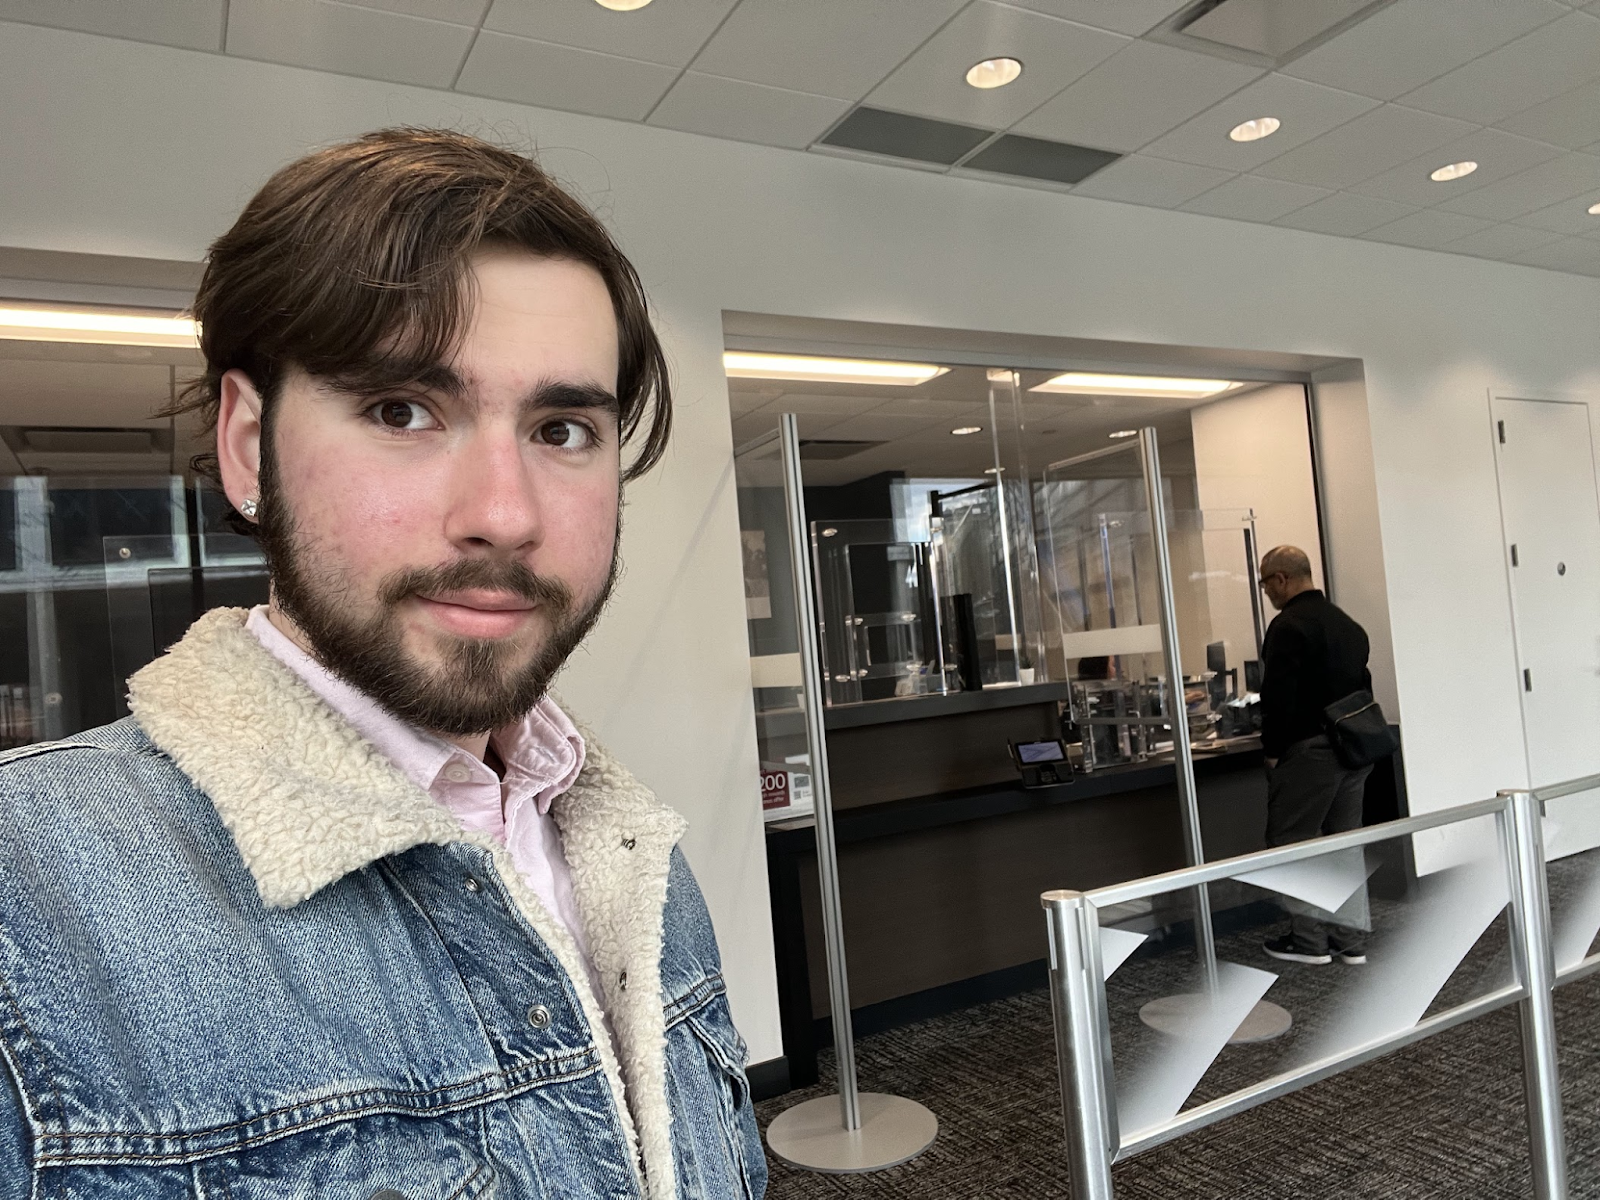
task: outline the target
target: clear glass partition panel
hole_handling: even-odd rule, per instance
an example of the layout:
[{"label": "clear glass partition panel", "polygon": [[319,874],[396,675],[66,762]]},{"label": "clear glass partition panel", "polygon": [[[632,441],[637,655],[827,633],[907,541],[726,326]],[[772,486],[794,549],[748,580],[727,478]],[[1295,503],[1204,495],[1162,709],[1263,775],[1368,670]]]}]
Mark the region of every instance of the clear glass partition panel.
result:
[{"label": "clear glass partition panel", "polygon": [[929,493],[930,551],[942,622],[950,626],[949,641],[962,690],[1014,685],[1035,679],[1020,603],[1023,585],[1014,569],[1013,534],[1007,500],[1016,491],[998,478],[951,491]]},{"label": "clear glass partition panel", "polygon": [[[1497,817],[1489,814],[1438,831],[1449,865],[1408,882],[1409,838],[1398,838],[1256,871],[1210,885],[1213,912],[1226,913],[1227,926],[1214,928],[1217,957],[1213,986],[1195,947],[1192,888],[1101,909],[1100,920],[1117,1112],[1122,1142],[1127,1146],[1189,1110],[1404,1034],[1422,1020],[1481,1002],[1487,1006],[1517,997],[1506,921],[1509,874]],[[1281,961],[1266,954],[1262,942],[1288,930],[1292,919],[1301,931],[1322,931],[1333,946],[1364,955],[1365,962],[1314,964]],[[1291,1024],[1273,1037],[1270,1014],[1256,1011],[1261,1000],[1287,1010]]]},{"label": "clear glass partition panel", "polygon": [[0,745],[12,746],[60,737],[114,720],[122,714],[122,678],[115,677],[104,541],[107,537],[138,538],[139,545],[116,568],[123,575],[152,565],[186,563],[189,527],[182,479],[171,476],[108,477],[20,476],[0,478],[0,620],[7,636],[0,638]]},{"label": "clear glass partition panel", "polygon": [[891,520],[841,520],[811,522],[810,533],[819,609],[818,618],[824,680],[828,704],[842,704],[959,690],[959,679],[946,668],[947,658],[940,638],[941,622],[930,572],[929,543],[911,538],[904,523]]},{"label": "clear glass partition panel", "polygon": [[1595,944],[1600,932],[1600,791],[1589,791],[1545,801],[1543,825],[1555,969],[1559,977],[1600,964]]},{"label": "clear glass partition panel", "polygon": [[780,444],[775,436],[735,455],[735,476],[743,555],[745,600],[764,815],[772,821],[811,813],[812,794],[799,637]]}]

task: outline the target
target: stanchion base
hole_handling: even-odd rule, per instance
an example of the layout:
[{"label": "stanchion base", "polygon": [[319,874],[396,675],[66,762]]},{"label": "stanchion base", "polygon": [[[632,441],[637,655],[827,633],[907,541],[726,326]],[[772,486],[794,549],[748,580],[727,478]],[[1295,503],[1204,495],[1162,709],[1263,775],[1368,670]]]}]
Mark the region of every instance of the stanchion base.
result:
[{"label": "stanchion base", "polygon": [[860,1130],[847,1131],[841,1125],[839,1096],[833,1094],[804,1102],[781,1113],[768,1127],[767,1144],[774,1156],[793,1167],[825,1173],[858,1173],[874,1171],[902,1164],[924,1151],[936,1138],[939,1121],[931,1111],[915,1101],[880,1093],[859,1093]]},{"label": "stanchion base", "polygon": [[[1199,993],[1188,993],[1157,998],[1141,1007],[1139,1015],[1144,1023],[1157,1031],[1180,1037],[1185,1034],[1197,1008],[1204,1004],[1205,996]],[[1292,1016],[1288,1011],[1272,1002],[1263,1000],[1258,1002],[1229,1039],[1229,1044],[1246,1044],[1268,1041],[1283,1035],[1292,1027]]]}]

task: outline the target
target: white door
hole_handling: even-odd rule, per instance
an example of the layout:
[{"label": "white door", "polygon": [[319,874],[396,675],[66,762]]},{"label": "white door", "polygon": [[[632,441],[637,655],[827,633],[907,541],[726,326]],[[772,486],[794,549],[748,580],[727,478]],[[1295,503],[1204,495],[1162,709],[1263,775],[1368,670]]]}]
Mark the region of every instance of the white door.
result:
[{"label": "white door", "polygon": [[1516,643],[1530,785],[1542,785],[1600,772],[1600,521],[1589,410],[1586,404],[1493,396],[1491,410]]}]

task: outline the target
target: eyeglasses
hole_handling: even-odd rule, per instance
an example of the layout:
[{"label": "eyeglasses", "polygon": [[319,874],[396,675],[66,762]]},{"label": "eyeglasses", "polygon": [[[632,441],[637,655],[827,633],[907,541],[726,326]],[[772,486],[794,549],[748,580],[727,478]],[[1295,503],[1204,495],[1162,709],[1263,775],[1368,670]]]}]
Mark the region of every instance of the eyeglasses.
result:
[{"label": "eyeglasses", "polygon": [[1263,587],[1267,586],[1269,580],[1276,578],[1287,578],[1283,572],[1274,572],[1259,576],[1259,585]]}]

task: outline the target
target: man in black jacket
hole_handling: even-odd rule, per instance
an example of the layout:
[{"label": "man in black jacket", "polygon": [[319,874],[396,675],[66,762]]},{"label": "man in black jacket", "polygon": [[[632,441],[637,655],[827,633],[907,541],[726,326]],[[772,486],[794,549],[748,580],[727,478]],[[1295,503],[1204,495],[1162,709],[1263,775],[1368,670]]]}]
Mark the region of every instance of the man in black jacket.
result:
[{"label": "man in black jacket", "polygon": [[[1268,778],[1268,846],[1277,846],[1358,828],[1362,822],[1364,785],[1371,766],[1349,769],[1339,761],[1325,732],[1324,708],[1354,691],[1372,688],[1368,669],[1369,641],[1363,629],[1314,586],[1309,558],[1299,547],[1281,546],[1268,551],[1260,566],[1261,586],[1278,614],[1269,626],[1263,648],[1262,735]],[[1321,910],[1290,900],[1291,931],[1264,944],[1267,954],[1288,961],[1325,964],[1337,957],[1344,963],[1365,963],[1362,929],[1318,919]],[[1364,887],[1341,914],[1364,907]]]}]

